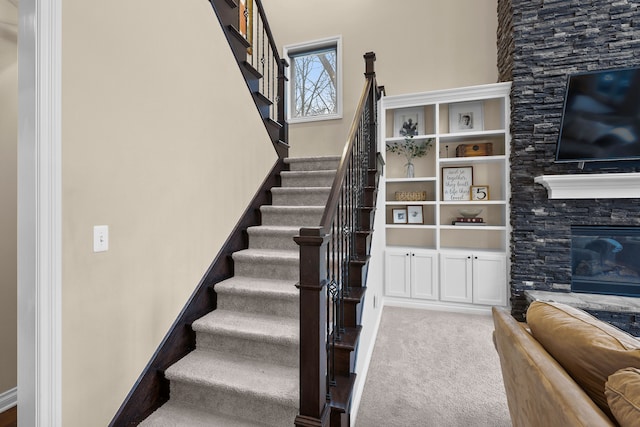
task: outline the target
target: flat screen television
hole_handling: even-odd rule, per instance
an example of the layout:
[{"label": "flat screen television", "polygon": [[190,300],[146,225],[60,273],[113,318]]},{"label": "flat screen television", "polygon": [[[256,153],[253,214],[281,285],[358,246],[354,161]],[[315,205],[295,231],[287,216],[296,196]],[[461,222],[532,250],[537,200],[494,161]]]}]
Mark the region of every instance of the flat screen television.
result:
[{"label": "flat screen television", "polygon": [[556,162],[592,162],[599,161],[640,160],[640,68],[630,68],[573,74],[568,77],[562,120],[556,154]]}]

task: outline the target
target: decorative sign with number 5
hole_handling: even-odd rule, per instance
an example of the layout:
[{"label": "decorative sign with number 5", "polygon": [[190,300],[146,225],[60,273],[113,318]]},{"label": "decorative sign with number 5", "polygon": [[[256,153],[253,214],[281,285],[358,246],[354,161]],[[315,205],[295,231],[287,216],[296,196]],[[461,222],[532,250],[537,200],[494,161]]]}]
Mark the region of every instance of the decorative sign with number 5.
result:
[{"label": "decorative sign with number 5", "polygon": [[489,186],[483,185],[485,186],[477,186],[475,185],[470,187],[471,200],[480,201],[490,200],[489,199]]}]

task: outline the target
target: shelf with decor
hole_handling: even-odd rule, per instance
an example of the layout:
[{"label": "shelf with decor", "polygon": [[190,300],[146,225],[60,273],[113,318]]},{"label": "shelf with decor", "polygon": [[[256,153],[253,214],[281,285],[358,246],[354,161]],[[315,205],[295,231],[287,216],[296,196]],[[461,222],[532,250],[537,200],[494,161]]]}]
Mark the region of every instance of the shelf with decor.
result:
[{"label": "shelf with decor", "polygon": [[[491,274],[507,277],[510,226],[509,221],[509,153],[510,149],[509,114],[510,83],[499,83],[457,89],[393,96],[382,96],[379,118],[386,168],[381,187],[384,192],[386,221],[385,232],[386,247],[390,252],[396,248],[434,251],[441,256],[459,251],[473,258],[476,253],[486,253],[503,261],[489,264],[505,270]],[[441,280],[439,295],[447,295],[446,281]],[[471,298],[467,301],[477,302],[483,300]]]}]

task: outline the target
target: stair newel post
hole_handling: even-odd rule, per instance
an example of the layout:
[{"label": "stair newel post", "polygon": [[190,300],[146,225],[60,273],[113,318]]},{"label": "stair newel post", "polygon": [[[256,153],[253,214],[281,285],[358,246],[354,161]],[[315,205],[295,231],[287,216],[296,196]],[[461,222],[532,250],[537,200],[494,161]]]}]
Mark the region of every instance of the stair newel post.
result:
[{"label": "stair newel post", "polygon": [[300,235],[294,238],[300,249],[300,282],[297,286],[300,290],[300,411],[295,420],[295,425],[301,427],[321,427],[329,425],[330,408],[327,402],[327,362],[326,331],[327,315],[326,311],[327,299],[326,287],[327,277],[327,246],[329,239],[329,234],[325,233],[319,226],[315,228],[300,228]]},{"label": "stair newel post", "polygon": [[367,143],[369,144],[368,151],[369,168],[373,169],[376,168],[377,137],[377,112],[378,90],[376,86],[376,76],[374,64],[376,60],[376,56],[374,52],[368,52],[363,55],[365,60],[365,77],[372,82],[370,93],[368,99],[369,109],[370,113],[368,134]]},{"label": "stair newel post", "polygon": [[285,70],[290,64],[284,59],[280,59],[278,66],[277,111],[278,121],[282,126],[280,136],[282,142],[288,143],[288,133],[287,110],[286,99],[287,79]]}]

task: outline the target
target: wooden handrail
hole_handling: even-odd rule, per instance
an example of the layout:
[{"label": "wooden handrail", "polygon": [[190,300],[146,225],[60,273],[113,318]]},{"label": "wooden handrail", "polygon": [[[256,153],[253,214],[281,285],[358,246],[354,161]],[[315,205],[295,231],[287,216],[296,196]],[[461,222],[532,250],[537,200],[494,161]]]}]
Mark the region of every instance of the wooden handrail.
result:
[{"label": "wooden handrail", "polygon": [[278,52],[278,47],[276,46],[275,39],[270,28],[261,0],[254,0],[254,4],[256,5],[259,14],[264,26],[264,32],[266,33],[268,42],[270,46],[276,62],[281,63],[281,59]]},{"label": "wooden handrail", "polygon": [[[357,238],[372,231],[369,224],[364,225],[360,214],[376,202],[367,192],[371,183],[370,172],[376,168],[376,124],[378,92],[374,69],[375,54],[371,52],[364,55],[366,66],[366,80],[320,224],[316,227],[303,227],[294,239],[300,248],[300,385],[300,408],[294,424],[299,427],[348,425],[349,405],[354,376],[350,356],[345,356],[345,339],[355,336],[354,345],[360,330],[355,312],[346,308],[348,300],[353,303],[355,295],[363,296],[362,280],[368,252],[367,243],[363,244]],[[342,344],[338,350],[337,341]]]},{"label": "wooden handrail", "polygon": [[[332,220],[338,205],[340,193],[340,189],[346,177],[348,162],[353,150],[355,137],[358,127],[358,122],[354,120],[351,126],[345,147],[331,189],[328,201],[320,223],[320,228],[323,232],[328,233],[331,225]],[[360,117],[365,107],[366,101],[372,87],[373,83],[372,79],[367,79],[366,83],[363,89],[355,115],[355,117]]]}]

